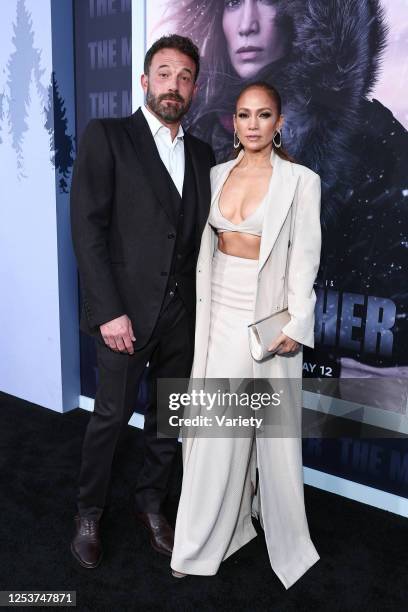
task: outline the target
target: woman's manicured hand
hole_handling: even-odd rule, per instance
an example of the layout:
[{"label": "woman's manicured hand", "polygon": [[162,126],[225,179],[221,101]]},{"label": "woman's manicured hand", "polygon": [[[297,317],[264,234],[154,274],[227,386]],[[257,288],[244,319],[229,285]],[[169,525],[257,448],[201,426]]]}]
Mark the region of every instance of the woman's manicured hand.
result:
[{"label": "woman's manicured hand", "polygon": [[287,336],[283,333],[281,333],[267,350],[273,353],[280,355],[291,355],[297,353],[301,345],[296,341]]}]

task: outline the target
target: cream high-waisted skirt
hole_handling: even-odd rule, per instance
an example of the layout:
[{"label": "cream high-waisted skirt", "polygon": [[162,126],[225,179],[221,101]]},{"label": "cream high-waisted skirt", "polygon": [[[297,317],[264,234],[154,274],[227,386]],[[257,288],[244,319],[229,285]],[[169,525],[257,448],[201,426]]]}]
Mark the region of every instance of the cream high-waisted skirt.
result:
[{"label": "cream high-waisted skirt", "polygon": [[[220,563],[256,536],[251,517],[253,510],[252,496],[256,470],[257,444],[253,433],[247,431],[244,437],[194,437],[188,440],[188,456],[184,461],[183,483],[176,523],[174,548],[170,566],[175,570],[187,574],[212,575],[218,571]],[[252,357],[249,348],[247,327],[253,320],[257,278],[258,261],[231,256],[217,250],[213,259],[210,334],[206,370],[206,379],[227,378],[250,378],[254,377]],[[278,575],[287,588],[319,558],[312,544],[309,540],[302,498],[292,502],[299,505],[299,527],[302,543],[299,547],[297,532],[293,539],[294,546],[285,543]],[[259,482],[275,487],[265,469]],[[262,507],[263,513],[271,516],[275,509]],[[273,439],[257,441],[267,446],[274,443]],[[301,470],[301,454],[299,456],[299,470]],[[288,559],[288,569],[286,572],[286,555]],[[298,547],[302,554],[297,558]],[[276,541],[271,546],[279,546]],[[293,562],[292,555],[297,556]]]}]

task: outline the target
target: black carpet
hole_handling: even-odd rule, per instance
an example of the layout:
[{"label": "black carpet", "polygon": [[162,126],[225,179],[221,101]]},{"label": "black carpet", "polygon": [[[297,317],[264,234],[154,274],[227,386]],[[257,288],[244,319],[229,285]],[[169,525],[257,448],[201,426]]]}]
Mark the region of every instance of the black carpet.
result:
[{"label": "black carpet", "polygon": [[[404,518],[309,487],[305,488],[306,504],[311,535],[322,559],[287,592],[271,570],[262,534],[222,564],[218,574],[213,577],[189,577],[177,580],[170,575],[169,559],[154,552],[149,546],[146,532],[133,519],[130,503],[132,487],[141,461],[141,431],[128,427],[117,454],[109,504],[102,522],[105,555],[102,565],[94,570],[82,569],[71,556],[69,548],[75,510],[76,483],[82,438],[90,414],[79,409],[63,415],[33,405],[0,393],[0,590],[77,590],[77,609],[82,611],[173,610],[313,611],[406,610],[408,585],[408,523]],[[177,505],[173,499],[168,508],[169,516],[174,520]]]}]

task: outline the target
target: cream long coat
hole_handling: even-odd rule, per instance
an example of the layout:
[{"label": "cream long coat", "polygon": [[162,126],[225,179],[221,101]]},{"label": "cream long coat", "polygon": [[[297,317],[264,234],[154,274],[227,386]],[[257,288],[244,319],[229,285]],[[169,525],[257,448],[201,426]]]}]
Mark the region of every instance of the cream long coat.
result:
[{"label": "cream long coat", "polygon": [[[261,238],[254,320],[268,316],[275,311],[287,306],[292,320],[281,331],[300,343],[312,347],[314,343],[314,310],[316,298],[313,287],[319,264],[321,241],[320,216],[320,177],[306,167],[284,160],[272,151],[271,156],[273,172],[269,187]],[[255,501],[264,528],[271,566],[287,589],[319,558],[310,537],[304,508],[301,439],[293,436],[284,438],[257,437],[256,452],[260,483],[260,498]],[[192,379],[203,379],[205,374],[209,336],[211,297],[211,275],[212,259],[217,241],[216,233],[207,222],[203,233],[197,267],[197,300],[195,346]],[[254,378],[302,378],[302,350],[297,355],[289,357],[275,355],[263,362],[254,362]],[[211,171],[212,207],[230,172],[243,156],[242,150],[236,159],[216,166]],[[189,437],[183,440],[183,456],[186,467],[194,438]],[[203,483],[203,496],[211,495],[211,483]],[[295,209],[295,215],[290,246],[291,216]],[[294,406],[299,424],[301,406]],[[286,263],[289,255],[287,284],[285,280]]]}]

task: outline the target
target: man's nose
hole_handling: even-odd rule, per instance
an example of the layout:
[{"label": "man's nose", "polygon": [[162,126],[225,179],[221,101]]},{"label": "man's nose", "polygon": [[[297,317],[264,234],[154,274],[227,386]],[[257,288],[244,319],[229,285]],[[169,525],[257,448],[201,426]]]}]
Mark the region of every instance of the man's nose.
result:
[{"label": "man's nose", "polygon": [[249,36],[250,34],[254,34],[259,33],[260,27],[259,21],[259,17],[257,5],[257,0],[244,0],[243,6],[241,10],[241,18],[239,26],[239,34],[242,36]]},{"label": "man's nose", "polygon": [[174,74],[169,77],[167,85],[168,85],[169,91],[174,92],[178,91],[178,80],[177,75]]}]

